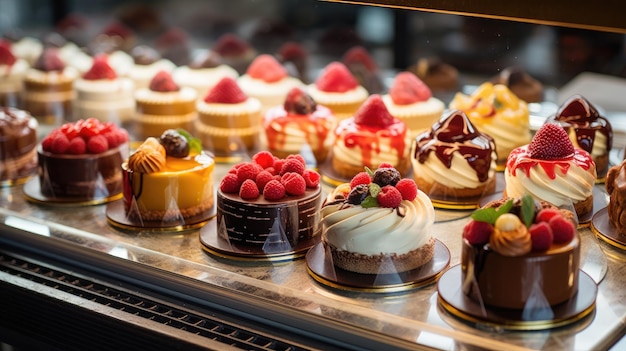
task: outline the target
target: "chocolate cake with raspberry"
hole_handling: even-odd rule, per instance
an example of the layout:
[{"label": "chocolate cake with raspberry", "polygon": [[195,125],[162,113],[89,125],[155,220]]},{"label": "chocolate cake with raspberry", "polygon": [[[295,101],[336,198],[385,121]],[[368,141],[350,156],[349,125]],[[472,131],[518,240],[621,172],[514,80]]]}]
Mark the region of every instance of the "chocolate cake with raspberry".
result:
[{"label": "chocolate cake with raspberry", "polygon": [[276,253],[280,251],[290,251],[300,242],[311,239],[319,235],[321,231],[319,212],[321,197],[320,177],[317,172],[306,169],[304,159],[298,155],[291,155],[283,159],[276,158],[269,151],[263,151],[254,155],[252,161],[236,164],[222,180],[217,193],[217,226],[218,236],[234,245],[240,245],[261,248],[268,253]]},{"label": "chocolate cake with raspberry", "polygon": [[111,122],[101,122],[95,118],[91,118],[71,123],[67,123],[53,130],[45,137],[37,148],[38,160],[38,174],[41,193],[45,196],[52,199],[75,199],[79,201],[108,198],[113,198],[122,193],[122,180],[121,163],[129,155],[128,132]]}]

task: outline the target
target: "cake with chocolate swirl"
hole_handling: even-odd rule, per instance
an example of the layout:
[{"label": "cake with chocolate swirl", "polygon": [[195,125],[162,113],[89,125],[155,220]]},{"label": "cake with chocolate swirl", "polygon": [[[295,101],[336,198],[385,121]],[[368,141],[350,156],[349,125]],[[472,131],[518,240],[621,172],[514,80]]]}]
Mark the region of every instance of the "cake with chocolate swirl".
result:
[{"label": "cake with chocolate swirl", "polygon": [[37,144],[37,134],[38,122],[26,111],[15,108],[5,107],[0,109],[0,183],[8,182],[9,183],[23,179],[31,175],[35,172],[37,165],[37,156],[36,152]]}]

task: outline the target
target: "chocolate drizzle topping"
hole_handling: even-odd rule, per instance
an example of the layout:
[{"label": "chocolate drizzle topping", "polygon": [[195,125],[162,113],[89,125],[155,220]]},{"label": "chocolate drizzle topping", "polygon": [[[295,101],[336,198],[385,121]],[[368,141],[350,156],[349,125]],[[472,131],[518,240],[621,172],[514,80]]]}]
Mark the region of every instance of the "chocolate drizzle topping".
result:
[{"label": "chocolate drizzle topping", "polygon": [[459,152],[465,159],[468,164],[475,170],[479,180],[483,182],[487,180],[492,158],[492,154],[495,148],[495,141],[489,136],[476,130],[469,120],[465,113],[459,110],[454,110],[445,118],[440,120],[433,125],[430,131],[424,132],[416,137],[416,141],[417,145],[414,156],[420,163],[424,163],[431,152],[435,152],[438,159],[448,168],[450,168],[454,152]]},{"label": "chocolate drizzle topping", "polygon": [[560,107],[553,119],[564,127],[572,127],[576,135],[577,141],[581,148],[587,152],[591,153],[595,139],[596,130],[606,136],[607,140],[606,150],[611,150],[613,136],[612,127],[606,118],[602,117],[594,106],[590,102],[580,95],[574,95],[564,102]]}]

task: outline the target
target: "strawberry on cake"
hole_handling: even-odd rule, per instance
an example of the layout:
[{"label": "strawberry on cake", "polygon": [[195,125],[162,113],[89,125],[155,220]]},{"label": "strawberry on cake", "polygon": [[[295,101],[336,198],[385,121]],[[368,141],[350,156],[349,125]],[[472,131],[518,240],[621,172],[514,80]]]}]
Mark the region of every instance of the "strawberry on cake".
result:
[{"label": "strawberry on cake", "polygon": [[224,63],[223,59],[217,52],[209,50],[196,56],[188,65],[179,66],[173,70],[172,75],[177,84],[184,87],[190,87],[196,90],[199,98],[206,96],[209,91],[224,77],[230,77],[237,80],[239,73],[233,68]]},{"label": "strawberry on cake", "polygon": [[262,151],[252,156],[252,161],[239,163],[232,167],[220,183],[217,195],[217,224],[218,236],[234,245],[252,246],[260,248],[269,253],[281,248],[289,251],[301,242],[314,238],[320,234],[321,228],[319,214],[321,198],[320,176],[316,171],[306,169],[304,159],[299,155],[290,155],[285,158],[279,158],[266,151]]},{"label": "strawberry on cake", "polygon": [[112,121],[119,125],[129,120],[134,111],[135,103],[132,95],[134,91],[134,85],[131,79],[123,77],[119,77],[114,70],[109,64],[107,55],[102,54],[97,56],[93,59],[93,64],[89,70],[74,82],[74,89],[76,92],[76,99],[73,104],[74,110],[74,116],[80,118],[96,118],[102,121]]},{"label": "strawberry on cake", "polygon": [[400,172],[388,164],[382,164],[374,172],[368,168],[354,176],[350,182],[342,184],[329,193],[322,207],[321,212],[323,226],[322,241],[331,254],[334,266],[348,271],[365,274],[392,274],[417,269],[433,259],[435,240],[431,232],[435,217],[435,212],[429,197],[419,189],[412,179],[402,178]]},{"label": "strawberry on cake", "polygon": [[129,71],[128,76],[133,82],[136,90],[148,87],[153,77],[160,71],[172,72],[177,66],[169,60],[164,58],[154,49],[146,45],[138,45],[131,50],[130,54],[134,62],[133,68]]},{"label": "strawberry on cake", "polygon": [[432,96],[431,90],[416,76],[409,72],[400,72],[395,77],[388,94],[383,95],[383,101],[392,116],[404,121],[412,134],[414,136],[430,128],[436,121],[440,119],[445,107],[444,103],[440,100]]},{"label": "strawberry on cake", "polygon": [[331,109],[338,120],[342,120],[353,116],[369,95],[368,91],[362,86],[343,63],[335,61],[328,64],[319,75],[313,84],[308,85],[308,92],[316,102]]},{"label": "strawberry on cake", "polygon": [[505,178],[505,195],[511,197],[518,198],[528,193],[537,200],[546,201],[558,207],[571,208],[580,218],[591,213],[593,204],[593,188],[596,181],[596,166],[588,152],[575,148],[564,129],[555,123],[546,123],[539,129],[530,144],[514,149],[510,154],[506,163]]},{"label": "strawberry on cake", "polygon": [[8,40],[0,39],[0,106],[19,108],[22,106],[23,80],[29,65],[26,60],[17,58],[11,51],[11,44]]},{"label": "strawberry on cake", "polygon": [[382,163],[390,164],[403,174],[407,173],[410,167],[409,149],[411,145],[411,140],[405,123],[391,115],[384,104],[380,95],[373,93],[359,109],[353,117],[340,121],[334,132],[334,142],[331,155],[332,168],[339,178],[350,179],[365,167],[373,168]]},{"label": "strawberry on cake", "polygon": [[259,134],[261,130],[261,104],[258,99],[246,95],[240,88],[235,79],[228,77],[224,77],[209,92],[203,99],[197,102],[196,107],[198,114],[198,119],[195,124],[195,128],[204,146],[218,157],[226,157],[242,154],[256,149],[259,142]]}]

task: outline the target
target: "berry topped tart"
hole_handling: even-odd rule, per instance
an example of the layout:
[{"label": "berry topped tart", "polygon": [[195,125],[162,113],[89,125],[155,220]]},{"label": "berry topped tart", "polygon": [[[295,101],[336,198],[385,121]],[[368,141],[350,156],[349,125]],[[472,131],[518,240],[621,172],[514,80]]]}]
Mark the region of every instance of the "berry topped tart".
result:
[{"label": "berry topped tart", "polygon": [[38,183],[39,189],[31,189],[28,183],[24,190],[30,198],[50,202],[63,202],[79,203],[90,202],[99,203],[119,198],[122,191],[122,174],[120,166],[129,153],[128,134],[126,130],[119,127],[112,122],[102,122],[94,118],[90,118],[70,123],[66,123],[52,130],[48,135],[44,137],[37,150],[38,158]]},{"label": "berry topped tart", "polygon": [[432,228],[435,218],[435,212],[429,197],[420,190],[412,179],[401,177],[401,173],[389,164],[381,164],[374,172],[368,168],[354,176],[350,182],[339,185],[328,195],[321,209],[323,228],[322,241],[331,254],[334,266],[347,271],[364,274],[389,274],[410,271],[424,266],[433,259],[436,241],[432,234]]},{"label": "berry topped tart", "polygon": [[596,181],[596,166],[590,154],[583,150],[574,147],[566,132],[561,126],[554,123],[546,123],[538,130],[530,144],[514,149],[510,154],[506,163],[505,178],[505,196],[519,198],[525,194],[529,194],[538,200],[546,201],[558,207],[571,209],[578,215],[580,222],[592,212],[593,206],[593,188]]}]

